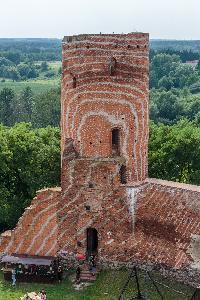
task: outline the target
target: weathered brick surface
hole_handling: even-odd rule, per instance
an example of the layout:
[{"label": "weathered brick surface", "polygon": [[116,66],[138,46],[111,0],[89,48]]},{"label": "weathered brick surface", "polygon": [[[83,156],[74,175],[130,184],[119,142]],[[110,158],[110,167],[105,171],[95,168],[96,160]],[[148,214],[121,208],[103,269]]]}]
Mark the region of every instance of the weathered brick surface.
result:
[{"label": "weathered brick surface", "polygon": [[[22,217],[10,238],[5,236],[0,238],[0,252],[45,255],[55,255],[60,251],[66,251],[70,253],[85,253],[87,249],[87,229],[91,227],[96,229],[98,233],[98,259],[102,264],[117,265],[138,263],[142,265],[153,265],[167,270],[190,283],[199,281],[193,278],[200,269],[200,187],[147,178],[148,114],[148,35],[140,33],[122,35],[83,35],[64,38],[63,47],[63,62],[62,95],[61,103],[62,109],[61,119],[62,135],[61,139],[62,153],[61,190],[49,189],[40,192]],[[118,128],[120,132],[120,155],[114,155],[112,151],[112,137],[111,133],[113,128]],[[122,184],[120,180],[120,169],[123,164],[127,167],[127,184]]]},{"label": "weathered brick surface", "polygon": [[[72,37],[65,37],[63,43],[63,67],[62,90],[62,98],[61,102],[62,108],[62,152],[64,149],[64,145],[66,138],[73,138],[75,148],[82,157],[94,158],[107,157],[112,157],[111,136],[111,130],[116,127],[120,129],[120,140],[121,156],[126,159],[127,171],[127,178],[129,182],[137,182],[145,179],[147,174],[147,153],[148,129],[148,34],[138,33],[133,34],[121,35],[83,35]],[[112,58],[116,59],[116,64],[113,76],[110,75],[110,63]],[[76,81],[76,87],[73,86],[74,78]]]},{"label": "weathered brick surface", "polygon": [[58,225],[57,218],[57,213],[59,201],[60,193],[60,188],[54,188],[50,189],[39,191],[37,195],[33,200],[30,207],[26,208],[26,209],[22,217],[20,218],[16,227],[12,232],[11,230],[11,235],[5,245],[5,239],[3,235],[0,239],[0,252],[11,254],[15,253],[20,254],[36,255],[47,256],[55,256],[58,250],[57,245],[57,229]]}]

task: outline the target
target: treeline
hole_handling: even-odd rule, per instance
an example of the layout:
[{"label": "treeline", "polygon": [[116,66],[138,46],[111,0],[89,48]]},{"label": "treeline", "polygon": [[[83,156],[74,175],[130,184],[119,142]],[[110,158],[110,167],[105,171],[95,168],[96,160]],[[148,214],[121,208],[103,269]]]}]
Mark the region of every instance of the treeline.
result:
[{"label": "treeline", "polygon": [[189,66],[182,63],[181,64],[180,57],[174,54],[172,55],[164,53],[159,53],[152,58],[150,64],[150,116],[153,121],[168,124],[173,124],[182,118],[195,121],[197,126],[199,126],[200,112],[200,63],[198,63],[196,67]]},{"label": "treeline", "polygon": [[60,186],[60,133],[58,128],[49,127],[36,129],[33,129],[29,123],[19,123],[12,127],[0,126],[0,187],[0,232],[9,228],[13,228],[26,207],[29,205],[31,200],[35,195],[35,191],[45,187]]},{"label": "treeline", "polygon": [[152,39],[154,40],[150,40],[150,48],[156,50],[161,50],[172,49],[177,51],[181,51],[181,52],[185,50],[190,51],[190,50],[194,52],[196,51],[199,52],[200,50],[200,40],[166,40]]},{"label": "treeline", "polygon": [[61,60],[61,45],[60,40],[52,39],[53,40],[43,39],[0,39],[0,77],[2,82],[6,79],[11,79],[15,81],[37,78],[41,72],[47,72],[43,75],[48,78],[57,75],[53,70],[49,70],[47,61],[52,61]]},{"label": "treeline", "polygon": [[0,93],[0,123],[6,126],[12,126],[16,123],[21,122],[31,122],[33,127],[41,128],[48,126],[59,126],[60,114],[60,88],[52,89],[40,94],[34,94],[30,87],[26,87],[22,92],[18,94],[13,91],[15,90],[8,88],[4,88]]},{"label": "treeline", "polygon": [[61,69],[60,67],[56,75],[55,71],[50,69],[48,63],[44,61],[40,63],[34,63],[31,61],[27,61],[21,62],[18,64],[8,58],[10,53],[7,53],[4,57],[0,56],[0,74],[1,82],[4,82],[6,77],[6,79],[10,79],[14,81],[26,80],[35,78],[39,77],[40,73],[43,72],[44,77],[49,78],[61,74]]},{"label": "treeline", "polygon": [[186,118],[191,121],[194,121],[195,125],[200,127],[200,94],[193,95],[187,88],[181,90],[179,89],[172,89],[168,91],[161,89],[152,89],[150,92],[150,119],[157,123],[161,123],[170,125],[174,124],[181,119]]},{"label": "treeline", "polygon": [[150,59],[151,59],[158,54],[163,53],[171,55],[176,55],[180,57],[181,62],[185,63],[186,61],[190,61],[199,60],[200,58],[200,50],[198,51],[194,51],[190,49],[191,50],[175,50],[172,48],[168,49],[169,48],[165,49],[159,50],[150,49]]},{"label": "treeline", "polygon": [[190,183],[199,185],[200,183],[200,127],[197,127],[194,123],[187,120],[182,120],[171,126],[162,124],[158,124],[152,123],[150,129],[149,152],[149,176],[155,178],[159,178],[167,180],[177,181],[186,183]]},{"label": "treeline", "polygon": [[20,62],[29,61],[56,61],[60,60],[61,62],[61,40],[57,39],[44,39],[35,38],[31,39],[0,39],[0,56],[6,57],[9,52],[9,56],[15,56],[14,61],[10,59],[17,64]]},{"label": "treeline", "polygon": [[181,89],[185,87],[190,87],[194,84],[200,81],[200,62],[196,68],[189,65],[181,64],[180,57],[174,54],[173,55],[162,53],[156,55],[151,59],[150,66],[150,88],[163,88],[169,90],[172,88],[177,88]]}]

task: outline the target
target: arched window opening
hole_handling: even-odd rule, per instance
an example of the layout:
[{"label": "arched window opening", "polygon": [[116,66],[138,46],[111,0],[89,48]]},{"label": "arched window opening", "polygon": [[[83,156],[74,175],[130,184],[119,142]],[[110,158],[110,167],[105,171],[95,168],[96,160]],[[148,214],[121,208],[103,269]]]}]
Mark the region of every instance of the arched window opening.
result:
[{"label": "arched window opening", "polygon": [[114,128],[112,131],[112,154],[115,155],[119,155],[120,153],[120,130],[118,128]]},{"label": "arched window opening", "polygon": [[115,74],[117,61],[116,60],[114,57],[111,57],[109,64],[109,70],[110,76],[116,75]]},{"label": "arched window opening", "polygon": [[120,181],[122,184],[126,184],[127,182],[126,166],[124,165],[123,164],[120,168],[120,172],[119,170],[120,176]]},{"label": "arched window opening", "polygon": [[73,77],[73,88],[76,88],[76,77]]}]

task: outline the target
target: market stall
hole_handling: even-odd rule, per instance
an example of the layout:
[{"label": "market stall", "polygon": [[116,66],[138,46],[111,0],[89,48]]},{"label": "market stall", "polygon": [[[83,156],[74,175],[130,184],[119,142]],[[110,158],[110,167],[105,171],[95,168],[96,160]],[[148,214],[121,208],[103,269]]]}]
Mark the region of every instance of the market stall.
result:
[{"label": "market stall", "polygon": [[16,274],[16,281],[27,282],[36,282],[51,283],[57,279],[57,263],[54,257],[44,257],[36,256],[16,255],[9,256],[11,255],[6,255],[1,259],[1,263],[3,267],[2,269],[4,276],[5,280],[11,281],[12,274],[12,270],[15,270]]}]

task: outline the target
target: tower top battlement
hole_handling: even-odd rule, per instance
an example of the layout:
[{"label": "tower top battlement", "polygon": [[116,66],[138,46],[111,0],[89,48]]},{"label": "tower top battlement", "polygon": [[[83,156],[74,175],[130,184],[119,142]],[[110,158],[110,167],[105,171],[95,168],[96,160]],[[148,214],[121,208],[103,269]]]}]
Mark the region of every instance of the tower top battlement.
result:
[{"label": "tower top battlement", "polygon": [[122,34],[115,33],[109,34],[104,33],[94,34],[81,34],[69,36],[64,36],[62,43],[68,43],[72,42],[81,41],[85,40],[91,37],[95,37],[100,36],[105,38],[106,37],[116,38],[119,37],[128,38],[138,36],[136,37],[144,38],[148,38],[149,40],[149,35],[148,33],[138,32],[130,32],[132,33]]}]

